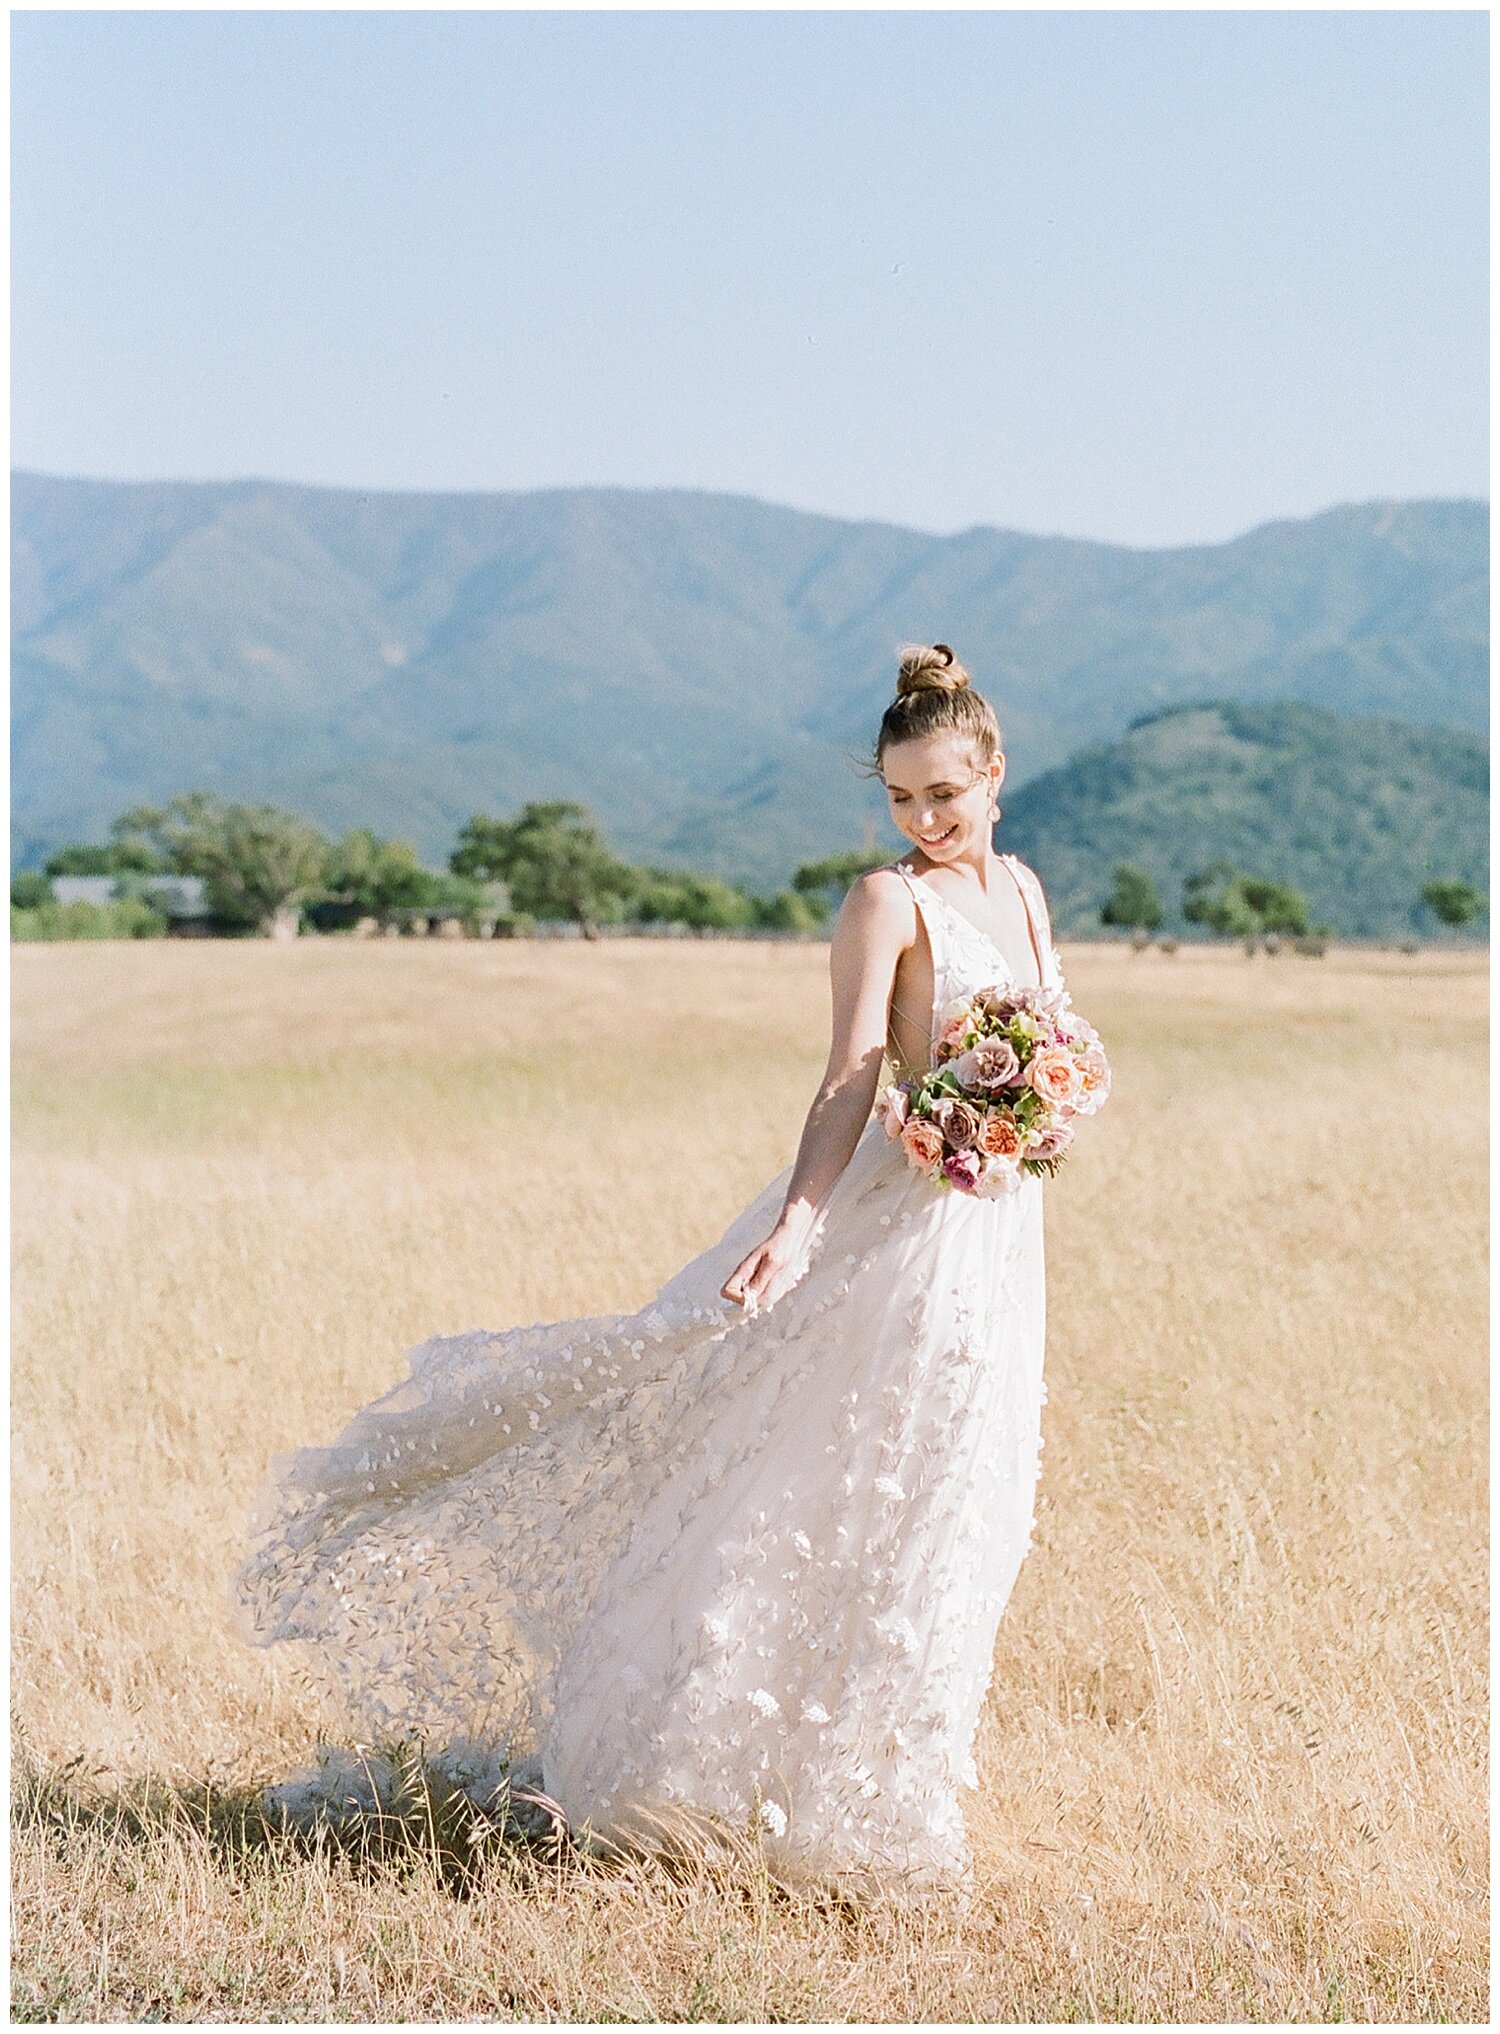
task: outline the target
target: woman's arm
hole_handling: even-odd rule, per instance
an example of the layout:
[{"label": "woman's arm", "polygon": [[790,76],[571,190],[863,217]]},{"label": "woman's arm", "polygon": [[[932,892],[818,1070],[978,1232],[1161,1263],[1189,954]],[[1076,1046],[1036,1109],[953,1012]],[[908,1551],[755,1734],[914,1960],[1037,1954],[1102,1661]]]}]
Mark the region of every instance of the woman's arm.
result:
[{"label": "woman's arm", "polygon": [[723,1296],[747,1307],[774,1299],[787,1271],[801,1258],[818,1212],[851,1157],[872,1111],[888,1029],[890,998],[899,959],[915,938],[915,907],[901,878],[887,869],[862,876],[848,892],[834,928],[831,947],[832,1035],[827,1067],[805,1123],[782,1211],[770,1235],[744,1258],[722,1287]]}]

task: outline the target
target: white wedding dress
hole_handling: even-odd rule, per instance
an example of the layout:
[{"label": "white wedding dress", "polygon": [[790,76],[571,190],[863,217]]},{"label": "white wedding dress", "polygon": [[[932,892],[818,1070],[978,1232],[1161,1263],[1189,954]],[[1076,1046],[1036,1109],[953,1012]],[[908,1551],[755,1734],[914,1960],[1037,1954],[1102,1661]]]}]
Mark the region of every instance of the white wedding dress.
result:
[{"label": "white wedding dress", "polygon": [[[788,1175],[774,1179],[721,1238],[636,1313],[435,1337],[410,1353],[410,1376],[357,1414],[334,1443],[276,1458],[231,1595],[239,1635],[254,1644],[299,1641],[303,1666],[377,1738],[416,1734],[540,1785],[581,1840],[651,1840],[674,1811],[759,1831],[768,1863],[818,1875],[893,1873],[920,1884],[970,1882],[972,1868],[959,1790],[976,1782],[971,1743],[991,1674],[997,1624],[1031,1539],[1044,1384],[1043,1181],[1032,1175],[994,1201],[934,1189],[872,1119],[819,1216],[805,1272],[772,1306],[749,1316],[719,1296],[721,1282],[776,1219]],[[993,943],[929,885],[907,872],[935,961],[934,1012],[951,997],[1015,977]],[[1008,857],[1023,890],[1042,982],[1063,986],[1035,875]]]}]

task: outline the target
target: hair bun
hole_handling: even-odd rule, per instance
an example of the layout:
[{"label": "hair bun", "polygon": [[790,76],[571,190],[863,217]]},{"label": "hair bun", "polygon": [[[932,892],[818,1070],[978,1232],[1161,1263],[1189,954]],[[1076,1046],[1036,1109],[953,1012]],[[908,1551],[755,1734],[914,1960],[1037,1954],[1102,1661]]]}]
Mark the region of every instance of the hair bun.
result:
[{"label": "hair bun", "polygon": [[897,698],[924,691],[956,691],[970,686],[969,675],[947,644],[938,643],[930,645],[907,645],[902,648],[897,684]]}]

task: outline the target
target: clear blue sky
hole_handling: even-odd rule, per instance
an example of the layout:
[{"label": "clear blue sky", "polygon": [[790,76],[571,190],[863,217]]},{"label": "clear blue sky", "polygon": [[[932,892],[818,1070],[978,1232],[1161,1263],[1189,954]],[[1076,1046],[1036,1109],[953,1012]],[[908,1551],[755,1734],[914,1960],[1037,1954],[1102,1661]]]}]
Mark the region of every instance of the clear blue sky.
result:
[{"label": "clear blue sky", "polygon": [[979,523],[1151,545],[1223,538],[1268,519],[1381,496],[1487,495],[1487,16],[1477,12],[590,13],[13,13],[13,463],[43,471],[126,478],[268,477],[383,488],[480,490],[600,484],[701,487],[947,532]]}]

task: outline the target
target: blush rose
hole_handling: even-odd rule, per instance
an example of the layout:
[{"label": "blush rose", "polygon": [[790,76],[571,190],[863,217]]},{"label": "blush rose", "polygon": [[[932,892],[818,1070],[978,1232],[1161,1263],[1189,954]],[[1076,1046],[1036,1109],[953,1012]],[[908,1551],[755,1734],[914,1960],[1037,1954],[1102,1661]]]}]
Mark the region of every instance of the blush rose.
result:
[{"label": "blush rose", "polygon": [[922,1169],[929,1169],[940,1161],[944,1152],[944,1140],[941,1132],[935,1123],[919,1117],[911,1117],[900,1132],[900,1140],[909,1158]]},{"label": "blush rose", "polygon": [[1070,1107],[1082,1092],[1082,1078],[1078,1061],[1066,1047],[1045,1044],[1036,1050],[1027,1065],[1027,1078],[1034,1091],[1051,1106]]}]

